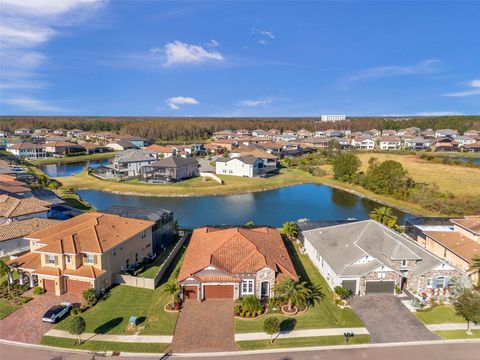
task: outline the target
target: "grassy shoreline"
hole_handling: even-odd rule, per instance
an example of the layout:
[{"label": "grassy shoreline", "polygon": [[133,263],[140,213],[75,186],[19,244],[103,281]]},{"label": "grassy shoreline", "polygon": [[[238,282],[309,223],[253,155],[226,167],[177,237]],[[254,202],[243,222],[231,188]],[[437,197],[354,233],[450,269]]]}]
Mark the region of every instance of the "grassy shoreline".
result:
[{"label": "grassy shoreline", "polygon": [[51,158],[44,159],[38,160],[31,160],[28,162],[36,166],[40,165],[53,164],[65,164],[78,162],[92,160],[98,160],[112,158],[115,156],[116,152],[108,152],[106,153],[101,153],[88,155],[74,156],[69,157]]}]

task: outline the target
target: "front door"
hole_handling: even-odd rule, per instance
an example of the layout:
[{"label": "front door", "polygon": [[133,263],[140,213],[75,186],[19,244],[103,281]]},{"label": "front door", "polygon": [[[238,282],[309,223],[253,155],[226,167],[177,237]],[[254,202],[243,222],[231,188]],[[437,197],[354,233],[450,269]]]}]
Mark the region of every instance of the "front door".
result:
[{"label": "front door", "polygon": [[261,296],[262,298],[269,297],[270,293],[270,283],[268,282],[262,282],[261,285]]}]

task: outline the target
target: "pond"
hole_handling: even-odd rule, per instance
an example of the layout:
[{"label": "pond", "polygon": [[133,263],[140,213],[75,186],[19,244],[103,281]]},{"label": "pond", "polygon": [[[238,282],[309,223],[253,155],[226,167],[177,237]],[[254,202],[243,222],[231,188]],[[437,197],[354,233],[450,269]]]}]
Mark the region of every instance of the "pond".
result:
[{"label": "pond", "polygon": [[471,162],[477,165],[480,165],[480,158],[470,157],[450,157],[451,160],[454,160],[464,162],[466,163]]},{"label": "pond", "polygon": [[74,175],[80,172],[89,167],[95,168],[101,166],[107,165],[111,159],[100,159],[96,160],[92,160],[75,162],[71,163],[59,164],[43,164],[38,167],[47,175],[54,178],[59,177],[65,177]]},{"label": "pond", "polygon": [[[181,225],[187,227],[200,227],[206,225],[242,225],[251,220],[258,225],[281,226],[284,222],[307,218],[313,220],[342,220],[350,218],[367,219],[369,214],[374,208],[382,205],[374,201],[357,196],[348,192],[324,185],[304,184],[263,192],[224,196],[182,197],[153,197],[117,194],[93,190],[82,190],[76,191],[80,196],[99,210],[103,210],[113,205],[119,205],[152,208],[162,208],[172,210]],[[399,223],[402,224],[407,214],[398,210],[393,211],[399,218]]]}]

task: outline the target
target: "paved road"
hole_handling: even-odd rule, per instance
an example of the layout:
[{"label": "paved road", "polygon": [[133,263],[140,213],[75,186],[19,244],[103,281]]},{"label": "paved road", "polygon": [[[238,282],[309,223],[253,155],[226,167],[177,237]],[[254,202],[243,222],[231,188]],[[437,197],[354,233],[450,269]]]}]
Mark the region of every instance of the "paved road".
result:
[{"label": "paved road", "polygon": [[372,343],[385,343],[398,342],[421,341],[436,340],[440,338],[431,332],[421,323],[417,317],[413,314],[404,306],[399,298],[389,295],[381,295],[379,296],[373,296],[353,297],[350,301],[352,307],[360,318],[364,323],[370,334]]},{"label": "paved road", "polygon": [[[469,360],[476,359],[480,351],[480,343],[440,343],[432,345],[411,345],[380,347],[360,348],[336,350],[322,350],[294,352],[287,350],[281,353],[259,354],[254,355],[250,354],[234,356],[196,357],[171,357],[171,359],[227,360],[229,359],[238,360],[330,360],[402,360],[409,359],[413,360],[422,359],[449,360]],[[89,360],[93,358],[91,354],[68,353],[61,351],[55,351],[43,350],[0,344],[0,359],[5,360]],[[128,357],[121,357],[126,360],[167,359],[167,357],[144,357],[138,358]],[[94,358],[98,360],[103,358],[98,356]]]}]

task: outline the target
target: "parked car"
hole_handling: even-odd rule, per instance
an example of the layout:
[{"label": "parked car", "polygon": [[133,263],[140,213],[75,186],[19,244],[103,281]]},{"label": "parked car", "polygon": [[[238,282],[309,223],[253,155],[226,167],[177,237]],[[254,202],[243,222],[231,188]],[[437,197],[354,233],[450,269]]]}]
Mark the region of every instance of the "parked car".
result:
[{"label": "parked car", "polygon": [[72,308],[72,304],[67,302],[64,302],[60,304],[52,307],[46,312],[45,313],[42,318],[42,321],[51,323],[55,323],[57,322],[63,317],[69,313]]}]

